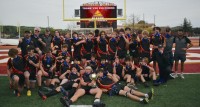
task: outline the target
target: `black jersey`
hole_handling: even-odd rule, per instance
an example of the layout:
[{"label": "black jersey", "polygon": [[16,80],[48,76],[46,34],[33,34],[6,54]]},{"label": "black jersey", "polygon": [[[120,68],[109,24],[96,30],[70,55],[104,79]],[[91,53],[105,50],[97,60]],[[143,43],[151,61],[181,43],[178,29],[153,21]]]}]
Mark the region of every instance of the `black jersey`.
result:
[{"label": "black jersey", "polygon": [[142,53],[150,53],[150,40],[147,38],[143,38],[140,42],[140,48]]},{"label": "black jersey", "polygon": [[140,67],[142,70],[142,74],[148,74],[149,75],[150,74],[150,70],[147,66],[141,65]]},{"label": "black jersey", "polygon": [[118,44],[118,49],[121,50],[126,50],[126,43],[123,37],[121,37],[123,36],[119,37]]},{"label": "black jersey", "polygon": [[90,53],[91,53],[94,46],[94,41],[92,40],[88,40],[87,38],[86,43],[84,43],[82,47],[83,53],[87,53],[85,54]]},{"label": "black jersey", "polygon": [[25,68],[23,60],[24,59],[20,56],[18,56],[12,60],[11,59],[10,57],[8,60],[7,65],[8,69],[12,69],[12,72],[15,73],[20,74],[24,74],[22,73],[26,70],[23,68]]},{"label": "black jersey", "polygon": [[66,71],[70,69],[70,64],[65,61],[64,60],[60,66],[60,70],[61,74],[65,73]]},{"label": "black jersey", "polygon": [[73,81],[74,80],[80,77],[77,75],[79,74],[75,73],[71,72],[71,73],[66,74],[66,78]]},{"label": "black jersey", "polygon": [[40,48],[38,49],[43,50],[43,48],[44,48],[42,44],[39,40],[40,39],[44,42],[45,42],[44,38],[40,35],[39,36],[33,35],[32,34],[31,38],[34,42],[35,46],[34,44],[35,48]]},{"label": "black jersey", "polygon": [[53,39],[53,44],[54,46],[58,46],[59,47],[55,49],[57,50],[61,50],[61,48],[63,41],[60,37],[55,36]]},{"label": "black jersey", "polygon": [[125,74],[135,75],[136,73],[136,67],[133,71],[132,66],[127,66],[126,64],[125,70]]},{"label": "black jersey", "polygon": [[109,53],[111,54],[115,54],[115,53],[117,49],[117,42],[116,38],[110,38],[108,46]]},{"label": "black jersey", "polygon": [[116,74],[121,77],[122,76],[123,66],[122,64],[119,64],[115,65],[116,70]]},{"label": "black jersey", "polygon": [[160,34],[154,34],[156,35],[152,35],[151,40],[151,44],[155,46],[159,46],[157,45],[162,44],[164,43],[164,37]]},{"label": "black jersey", "polygon": [[49,71],[52,66],[53,66],[56,61],[56,60],[55,56],[51,55],[53,56],[47,57],[45,54],[42,58],[42,64],[45,71]]},{"label": "black jersey", "polygon": [[99,78],[98,77],[98,82],[99,82],[104,85],[109,85],[114,83],[112,79],[110,79],[105,73],[104,76]]},{"label": "black jersey", "polygon": [[66,51],[71,52],[72,40],[68,38],[64,38],[66,39],[63,41],[63,44],[67,44],[68,48],[68,50]]},{"label": "black jersey", "polygon": [[[100,40],[98,44],[98,48],[103,52],[104,52],[108,51],[106,50],[107,40],[102,38],[100,38]],[[100,53],[101,53],[101,52],[100,51]]]},{"label": "black jersey", "polygon": [[30,72],[31,71],[36,72],[37,70],[37,68],[28,62],[30,61],[30,60],[36,64],[39,63],[39,55],[36,54],[33,56],[26,55],[25,58],[25,69]]},{"label": "black jersey", "polygon": [[84,82],[89,83],[92,81],[89,76],[91,74],[84,73],[82,77],[84,81]]},{"label": "black jersey", "polygon": [[18,47],[21,48],[22,56],[24,57],[27,53],[27,47],[31,46],[35,47],[36,44],[34,42],[32,38],[23,38],[21,43],[18,44]]},{"label": "black jersey", "polygon": [[129,50],[130,54],[138,54],[138,49],[140,45],[140,43],[136,40],[132,41],[129,45]]}]

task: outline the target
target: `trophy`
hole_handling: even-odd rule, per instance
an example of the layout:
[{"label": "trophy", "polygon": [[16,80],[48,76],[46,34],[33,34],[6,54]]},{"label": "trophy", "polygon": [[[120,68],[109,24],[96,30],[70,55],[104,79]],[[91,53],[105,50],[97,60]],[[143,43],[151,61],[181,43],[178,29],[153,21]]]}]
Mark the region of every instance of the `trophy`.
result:
[{"label": "trophy", "polygon": [[[90,74],[89,76],[92,81],[95,80],[96,82],[97,78],[97,75],[94,73]],[[92,86],[93,88],[97,87],[96,83],[95,82]]]}]

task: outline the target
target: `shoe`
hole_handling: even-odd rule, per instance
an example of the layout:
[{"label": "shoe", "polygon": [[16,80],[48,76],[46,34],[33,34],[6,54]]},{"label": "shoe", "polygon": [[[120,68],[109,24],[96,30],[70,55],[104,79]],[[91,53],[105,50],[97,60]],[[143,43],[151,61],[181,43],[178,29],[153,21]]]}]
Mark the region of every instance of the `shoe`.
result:
[{"label": "shoe", "polygon": [[145,88],[149,87],[149,84],[146,82],[144,82],[144,84]]},{"label": "shoe", "polygon": [[180,75],[180,76],[183,80],[185,78],[182,72]]},{"label": "shoe", "polygon": [[20,97],[20,94],[18,90],[14,90],[14,95],[17,95],[15,96]]},{"label": "shoe", "polygon": [[92,106],[93,107],[105,107],[105,104],[101,102],[94,102]]},{"label": "shoe", "polygon": [[69,100],[64,97],[62,97],[61,96],[60,101],[65,107],[70,107]]},{"label": "shoe", "polygon": [[153,82],[154,87],[155,86],[159,86],[160,84],[161,83],[154,81],[156,82]]},{"label": "shoe", "polygon": [[149,93],[148,91],[148,97],[149,101],[151,99],[153,99],[154,91],[153,87]]},{"label": "shoe", "polygon": [[60,91],[63,95],[63,96],[68,97],[68,91],[67,91],[62,87],[61,86]]},{"label": "shoe", "polygon": [[38,94],[42,99],[42,100],[46,100],[48,98],[44,95],[46,94],[43,94],[39,89]]},{"label": "shoe", "polygon": [[27,96],[31,96],[31,91],[29,89],[27,92]]},{"label": "shoe", "polygon": [[148,98],[144,98],[141,102],[141,103],[146,104],[150,103],[149,102],[149,99]]},{"label": "shoe", "polygon": [[174,73],[174,77],[177,78],[178,77],[177,73]]},{"label": "shoe", "polygon": [[171,73],[169,74],[171,79],[175,79],[175,77],[176,79],[175,74]]}]

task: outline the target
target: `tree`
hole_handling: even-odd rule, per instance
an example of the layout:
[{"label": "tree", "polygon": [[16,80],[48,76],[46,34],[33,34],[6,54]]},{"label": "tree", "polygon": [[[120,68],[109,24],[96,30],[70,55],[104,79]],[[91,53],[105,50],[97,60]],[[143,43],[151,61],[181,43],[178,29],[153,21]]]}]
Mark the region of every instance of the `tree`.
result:
[{"label": "tree", "polygon": [[184,18],[183,24],[182,28],[183,26],[183,31],[186,32],[192,32],[192,27],[191,22],[186,19],[188,18]]}]

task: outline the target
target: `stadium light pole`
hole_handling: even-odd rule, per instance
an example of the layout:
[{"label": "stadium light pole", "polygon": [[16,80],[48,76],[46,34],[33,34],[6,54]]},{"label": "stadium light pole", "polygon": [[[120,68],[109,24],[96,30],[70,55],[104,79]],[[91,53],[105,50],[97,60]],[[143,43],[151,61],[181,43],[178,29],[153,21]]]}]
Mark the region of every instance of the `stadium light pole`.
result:
[{"label": "stadium light pole", "polygon": [[155,21],[156,14],[155,16],[154,14],[154,26],[156,26]]},{"label": "stadium light pole", "polygon": [[49,29],[49,16],[47,16],[48,27]]},{"label": "stadium light pole", "polygon": [[17,31],[19,35],[18,34],[20,40],[20,24],[18,23],[17,27]]},{"label": "stadium light pole", "polygon": [[3,25],[1,25],[0,28],[0,43],[3,43],[1,41],[1,37],[3,30]]}]

